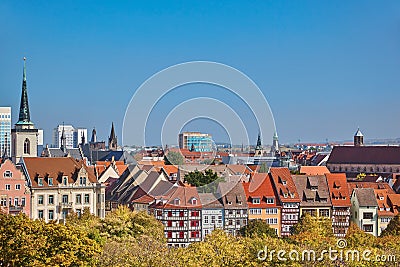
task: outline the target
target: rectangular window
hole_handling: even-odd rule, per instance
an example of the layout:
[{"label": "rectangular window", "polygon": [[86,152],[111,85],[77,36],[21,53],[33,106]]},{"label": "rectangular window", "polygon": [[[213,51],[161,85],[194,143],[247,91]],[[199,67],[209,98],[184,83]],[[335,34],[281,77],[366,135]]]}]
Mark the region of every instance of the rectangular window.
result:
[{"label": "rectangular window", "polygon": [[323,210],[319,210],[319,217],[329,217],[329,210],[325,209],[321,209]]},{"label": "rectangular window", "polygon": [[81,204],[82,203],[82,199],[80,198],[82,198],[81,194],[77,194],[76,197],[76,204]]},{"label": "rectangular window", "polygon": [[67,204],[68,202],[68,195],[63,195],[62,198],[62,202],[63,204]]},{"label": "rectangular window", "polygon": [[43,178],[38,178],[38,186],[43,186]]},{"label": "rectangular window", "polygon": [[24,196],[21,200],[21,206],[25,207],[26,203],[26,200]]},{"label": "rectangular window", "polygon": [[54,218],[54,211],[53,210],[49,210],[48,213],[48,218],[49,220],[53,220]]},{"label": "rectangular window", "polygon": [[48,178],[48,184],[49,186],[53,186],[53,178]]},{"label": "rectangular window", "polygon": [[208,224],[209,220],[208,222],[208,216],[205,216],[204,219],[204,223]]},{"label": "rectangular window", "polygon": [[167,234],[167,238],[172,238],[172,231],[168,231]]},{"label": "rectangular window", "polygon": [[84,202],[85,204],[89,204],[89,198],[90,200],[89,195],[90,194],[85,194],[84,197]]},{"label": "rectangular window", "polygon": [[3,176],[6,178],[11,178],[12,176],[12,172],[8,170],[4,172]]},{"label": "rectangular window", "polygon": [[49,195],[48,198],[48,203],[49,205],[53,205],[54,203],[54,195]]},{"label": "rectangular window", "polygon": [[21,189],[21,185],[20,184],[16,184],[15,186],[15,190],[20,190]]},{"label": "rectangular window", "polygon": [[180,239],[184,238],[184,232],[179,232],[179,238],[182,238]]},{"label": "rectangular window", "polygon": [[43,210],[38,210],[38,217],[39,219],[43,219],[43,213],[44,215]]},{"label": "rectangular window", "polygon": [[274,198],[267,198],[267,204],[273,204],[274,202]]},{"label": "rectangular window", "polygon": [[253,204],[260,204],[260,198],[253,198],[252,201]]},{"label": "rectangular window", "polygon": [[373,219],[373,213],[371,212],[364,212],[363,215],[363,219]]},{"label": "rectangular window", "polygon": [[10,184],[6,184],[5,186],[5,190],[9,191],[11,189],[11,185]]},{"label": "rectangular window", "polygon": [[363,228],[364,231],[367,232],[373,232],[373,225],[364,225]]},{"label": "rectangular window", "polygon": [[17,198],[14,198],[14,206],[19,206],[19,198],[15,197]]},{"label": "rectangular window", "polygon": [[81,209],[77,209],[76,212],[78,218],[80,218],[82,213],[82,210]]},{"label": "rectangular window", "polygon": [[38,205],[43,205],[44,203],[44,196],[42,195],[38,195]]},{"label": "rectangular window", "polygon": [[0,204],[1,206],[6,207],[7,205],[7,197],[5,196],[1,196],[0,200]]}]

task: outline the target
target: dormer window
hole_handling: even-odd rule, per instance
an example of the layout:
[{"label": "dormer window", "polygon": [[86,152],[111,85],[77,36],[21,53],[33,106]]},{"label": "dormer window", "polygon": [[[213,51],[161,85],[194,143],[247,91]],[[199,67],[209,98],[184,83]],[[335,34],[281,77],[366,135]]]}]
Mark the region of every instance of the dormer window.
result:
[{"label": "dormer window", "polygon": [[274,198],[267,198],[266,200],[267,204],[274,204]]},{"label": "dormer window", "polygon": [[192,206],[193,205],[197,205],[197,199],[196,198],[192,198],[191,201]]},{"label": "dormer window", "polygon": [[384,200],[384,196],[380,195],[379,196],[379,200]]},{"label": "dormer window", "polygon": [[80,179],[79,184],[82,185],[86,185],[86,177],[80,177]]},{"label": "dormer window", "polygon": [[67,183],[67,177],[64,176],[62,179],[63,179],[63,185],[65,185],[66,187]]},{"label": "dormer window", "polygon": [[252,201],[253,204],[260,204],[260,198],[253,198]]},{"label": "dormer window", "polygon": [[179,198],[175,198],[174,201],[174,205],[180,205],[180,199]]},{"label": "dormer window", "polygon": [[284,198],[287,198],[288,197],[288,193],[284,192],[286,193],[283,193]]},{"label": "dormer window", "polygon": [[38,186],[43,186],[43,178],[38,178]]},{"label": "dormer window", "polygon": [[3,176],[6,178],[12,178],[12,172],[8,170],[4,172]]},{"label": "dormer window", "polygon": [[48,178],[48,184],[49,186],[53,186],[53,178]]},{"label": "dormer window", "polygon": [[309,188],[313,191],[317,191],[318,189],[318,187],[316,186],[312,186]]}]

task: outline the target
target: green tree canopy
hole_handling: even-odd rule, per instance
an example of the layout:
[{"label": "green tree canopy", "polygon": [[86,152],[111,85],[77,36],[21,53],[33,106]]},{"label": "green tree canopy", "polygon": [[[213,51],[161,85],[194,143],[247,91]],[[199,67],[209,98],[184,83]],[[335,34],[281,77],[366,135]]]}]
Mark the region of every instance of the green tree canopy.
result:
[{"label": "green tree canopy", "polygon": [[185,175],[185,181],[191,185],[199,188],[199,192],[207,193],[211,193],[216,191],[218,183],[225,180],[221,177],[218,177],[217,173],[216,173],[211,170],[206,170],[204,173],[197,170],[193,171],[195,172],[191,172]]},{"label": "green tree canopy", "polygon": [[397,214],[389,223],[386,229],[382,231],[381,236],[390,236],[388,235],[395,236],[400,236],[400,214]]},{"label": "green tree canopy", "polygon": [[264,220],[258,219],[254,219],[256,220],[250,220],[248,224],[242,227],[241,228],[239,232],[240,232],[241,236],[248,237],[253,237],[257,236],[261,237],[264,236],[277,237],[275,230],[268,225]]}]

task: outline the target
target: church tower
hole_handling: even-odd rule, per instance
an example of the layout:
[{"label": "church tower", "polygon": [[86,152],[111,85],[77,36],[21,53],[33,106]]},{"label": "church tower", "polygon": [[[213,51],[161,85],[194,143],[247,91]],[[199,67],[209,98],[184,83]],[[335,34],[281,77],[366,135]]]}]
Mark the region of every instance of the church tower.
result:
[{"label": "church tower", "polygon": [[358,129],[354,136],[354,146],[363,146],[364,144],[364,137],[362,133],[359,128]]},{"label": "church tower", "polygon": [[114,128],[114,124],[112,122],[112,126],[110,136],[108,142],[109,150],[117,150],[118,146],[117,141],[117,139]]},{"label": "church tower", "polygon": [[253,156],[258,157],[264,156],[263,155],[264,153],[261,141],[261,136],[259,132],[258,137],[255,149],[255,155]]},{"label": "church tower", "polygon": [[36,129],[33,123],[30,119],[30,114],[28,102],[27,84],[26,77],[26,58],[24,57],[23,75],[22,88],[21,100],[20,105],[19,118],[14,128],[11,132],[12,146],[12,162],[17,163],[21,157],[37,157],[38,133],[38,129]]},{"label": "church tower", "polygon": [[271,153],[273,157],[274,156],[278,153],[279,153],[280,149],[279,151],[279,141],[278,137],[277,132],[275,132],[273,137],[273,141],[271,149]]}]

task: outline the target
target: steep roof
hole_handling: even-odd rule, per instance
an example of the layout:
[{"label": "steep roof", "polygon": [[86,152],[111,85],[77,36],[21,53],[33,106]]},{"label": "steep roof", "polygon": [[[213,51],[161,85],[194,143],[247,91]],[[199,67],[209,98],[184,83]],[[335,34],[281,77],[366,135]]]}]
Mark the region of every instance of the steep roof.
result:
[{"label": "steep roof", "polygon": [[[152,207],[157,208],[173,208],[177,209],[184,208],[202,208],[199,195],[197,191],[196,187],[174,186],[163,196],[159,197],[157,202],[151,205]],[[193,199],[197,200],[194,204]],[[175,201],[178,200],[178,203]]]},{"label": "steep roof", "polygon": [[327,163],[328,164],[400,164],[400,146],[335,146],[332,151]]},{"label": "steep roof", "polygon": [[378,204],[376,200],[374,190],[373,188],[355,188],[354,191],[354,193],[359,202],[359,206],[370,206],[374,207],[375,205],[377,208]]},{"label": "steep roof", "polygon": [[301,199],[301,205],[306,206],[331,206],[331,201],[327,181],[324,175],[313,176],[301,175],[293,175],[293,180],[296,186],[297,191]]},{"label": "steep roof", "polygon": [[381,189],[385,189],[390,190],[390,192],[394,193],[393,189],[392,189],[388,183],[384,182],[364,182],[360,181],[348,180],[347,183],[348,188],[350,196],[352,193],[353,189],[358,188],[364,188]]},{"label": "steep roof", "polygon": [[33,187],[38,187],[38,178],[47,178],[43,180],[43,187],[48,187],[48,178],[53,178],[53,186],[57,186],[58,184],[62,184],[62,177],[67,175],[68,179],[68,183],[73,183],[77,180],[79,171],[82,169],[87,172],[87,175],[89,182],[94,183],[98,182],[93,172],[90,171],[84,163],[84,161],[77,161],[71,157],[53,158],[41,158],[24,158],[24,163],[27,171],[31,180]]},{"label": "steep roof", "polygon": [[[265,173],[257,173],[252,176],[251,180],[247,183],[243,183],[244,190],[246,195],[247,203],[249,208],[261,208],[276,207],[278,198],[273,187],[271,179],[269,175]],[[253,204],[253,199],[260,198],[260,204]],[[267,198],[273,198],[275,202],[271,203],[267,203]]]},{"label": "steep roof", "polygon": [[348,189],[347,181],[346,176],[344,173],[338,173],[332,174],[328,173],[330,174],[325,174],[328,184],[328,186],[330,193],[332,205],[338,207],[350,207],[351,205],[350,195]]},{"label": "steep roof", "polygon": [[242,183],[238,182],[222,182],[218,183],[217,196],[221,201],[225,209],[230,209],[247,208],[246,196]]},{"label": "steep roof", "polygon": [[214,209],[221,209],[223,208],[223,204],[222,204],[220,199],[216,199],[218,198],[212,193],[199,193],[199,195],[203,208]]},{"label": "steep roof", "polygon": [[270,169],[270,173],[271,177],[279,198],[281,202],[300,202],[300,198],[290,172],[288,168],[281,168],[273,167],[271,168]]}]

